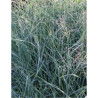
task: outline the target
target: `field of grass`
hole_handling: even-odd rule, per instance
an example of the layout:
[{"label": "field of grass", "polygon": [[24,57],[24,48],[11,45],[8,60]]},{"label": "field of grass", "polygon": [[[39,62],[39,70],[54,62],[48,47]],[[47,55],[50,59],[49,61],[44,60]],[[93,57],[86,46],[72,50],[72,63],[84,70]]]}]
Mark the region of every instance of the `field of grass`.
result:
[{"label": "field of grass", "polygon": [[56,0],[58,1],[52,0],[26,0],[28,1],[22,0],[13,0],[12,3],[12,14],[11,12],[12,18],[12,72],[12,98],[85,98],[87,90],[86,85],[87,78],[86,67],[87,67],[86,60],[86,54],[87,56],[86,49],[86,0]]}]

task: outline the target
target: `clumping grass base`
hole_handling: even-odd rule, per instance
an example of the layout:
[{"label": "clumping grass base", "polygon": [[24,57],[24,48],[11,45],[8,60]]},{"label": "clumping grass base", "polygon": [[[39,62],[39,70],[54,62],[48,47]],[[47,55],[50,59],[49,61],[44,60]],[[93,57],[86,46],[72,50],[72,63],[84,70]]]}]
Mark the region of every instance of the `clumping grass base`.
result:
[{"label": "clumping grass base", "polygon": [[51,0],[31,0],[23,1],[13,0],[12,3],[12,98],[85,98],[86,94],[86,66],[87,68],[86,61],[86,1],[84,0],[57,0],[59,1]]}]

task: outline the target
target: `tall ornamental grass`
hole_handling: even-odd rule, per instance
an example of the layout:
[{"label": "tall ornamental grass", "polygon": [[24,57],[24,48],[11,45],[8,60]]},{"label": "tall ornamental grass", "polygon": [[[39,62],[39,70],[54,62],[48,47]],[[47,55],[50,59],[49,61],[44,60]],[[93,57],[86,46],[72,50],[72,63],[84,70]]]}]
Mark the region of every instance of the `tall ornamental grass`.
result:
[{"label": "tall ornamental grass", "polygon": [[11,12],[12,18],[12,72],[12,98],[85,98],[87,89],[86,86],[87,75],[86,70],[87,65],[86,64],[86,54],[87,56],[86,49],[86,0],[56,0],[58,1],[52,0],[12,0],[12,14]]}]

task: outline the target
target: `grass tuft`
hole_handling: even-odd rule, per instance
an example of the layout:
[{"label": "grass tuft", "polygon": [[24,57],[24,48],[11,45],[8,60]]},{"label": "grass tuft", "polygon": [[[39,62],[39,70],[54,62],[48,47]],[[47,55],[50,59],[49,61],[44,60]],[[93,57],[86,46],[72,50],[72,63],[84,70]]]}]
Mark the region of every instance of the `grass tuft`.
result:
[{"label": "grass tuft", "polygon": [[16,0],[12,0],[12,98],[85,98],[87,90],[86,85],[87,76],[86,69],[87,66],[86,61],[86,54],[87,56],[86,49],[86,0],[49,0],[43,1],[45,0],[26,0],[22,1]]}]

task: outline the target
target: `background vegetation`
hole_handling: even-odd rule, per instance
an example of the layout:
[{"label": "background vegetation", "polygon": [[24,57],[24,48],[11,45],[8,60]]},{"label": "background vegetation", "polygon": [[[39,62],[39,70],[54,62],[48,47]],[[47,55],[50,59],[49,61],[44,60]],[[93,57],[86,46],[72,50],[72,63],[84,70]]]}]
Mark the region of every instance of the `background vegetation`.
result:
[{"label": "background vegetation", "polygon": [[51,0],[26,0],[28,1],[22,0],[13,0],[12,3],[12,14],[11,12],[12,18],[12,98],[84,98],[86,95],[86,80],[87,76],[86,69],[87,65],[86,64],[86,1],[84,0],[57,0],[59,1]]}]

